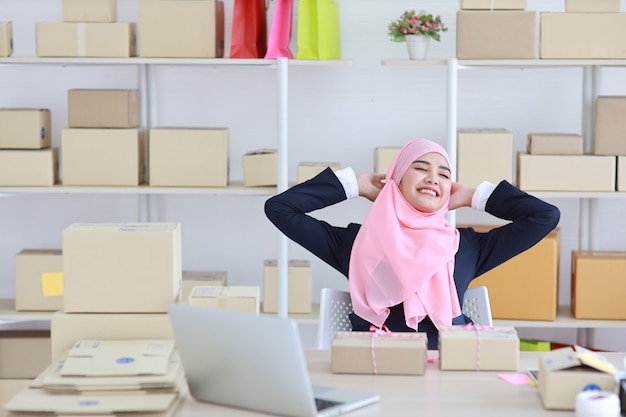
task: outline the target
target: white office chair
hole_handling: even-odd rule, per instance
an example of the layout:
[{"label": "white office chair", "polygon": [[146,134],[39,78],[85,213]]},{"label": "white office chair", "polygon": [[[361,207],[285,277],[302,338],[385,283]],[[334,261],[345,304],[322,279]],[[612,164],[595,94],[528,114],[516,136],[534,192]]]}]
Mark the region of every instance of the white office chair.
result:
[{"label": "white office chair", "polygon": [[[327,288],[321,289],[320,304],[320,312],[317,335],[317,341],[315,349],[319,349],[326,350],[330,349],[335,332],[340,331],[351,331],[351,323],[348,316],[353,310],[349,292]],[[492,326],[493,324],[489,300],[487,287],[481,285],[480,287],[468,288],[464,295],[462,310],[463,314],[470,318],[476,325]]]},{"label": "white office chair", "polygon": [[320,299],[320,312],[317,335],[317,341],[315,349],[329,350],[336,331],[350,331],[352,327],[348,316],[353,310],[349,292],[327,288],[322,288]]},{"label": "white office chair", "polygon": [[487,287],[483,286],[478,286],[480,287],[468,288],[464,295],[462,309],[463,314],[472,320],[474,324],[488,326],[492,326],[493,322],[492,317]]}]

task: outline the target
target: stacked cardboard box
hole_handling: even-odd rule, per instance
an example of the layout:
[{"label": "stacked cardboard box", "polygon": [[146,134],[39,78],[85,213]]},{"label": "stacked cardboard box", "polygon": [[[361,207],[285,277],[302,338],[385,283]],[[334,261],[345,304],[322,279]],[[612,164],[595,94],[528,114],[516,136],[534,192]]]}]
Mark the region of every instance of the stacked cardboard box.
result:
[{"label": "stacked cardboard box", "polygon": [[[312,310],[312,277],[310,260],[303,260],[293,259],[288,261],[288,312],[293,313],[310,313]],[[274,259],[264,260],[263,285],[263,311],[267,313],[276,313],[278,308],[278,273],[277,260]]]},{"label": "stacked cardboard box", "polygon": [[14,260],[15,280],[15,311],[54,311],[61,310],[63,306],[62,287],[62,249],[24,249],[15,255]]},{"label": "stacked cardboard box", "polygon": [[78,340],[63,356],[38,375],[28,388],[23,389],[11,398],[5,406],[6,411],[17,414],[24,413],[58,415],[66,414],[99,415],[105,411],[109,413],[139,412],[152,413],[168,416],[174,413],[186,388],[183,369],[172,340]]},{"label": "stacked cardboard box", "polygon": [[132,23],[117,22],[117,0],[62,0],[62,22],[37,22],[36,27],[36,41],[37,57],[130,57],[136,55],[135,30],[136,25]]},{"label": "stacked cardboard box", "polygon": [[51,112],[47,109],[23,108],[6,108],[0,110],[0,186],[52,186],[58,181],[58,149],[51,147]]},{"label": "stacked cardboard box", "polygon": [[[476,187],[483,181],[489,181],[496,184],[503,180],[512,182],[513,168],[513,137],[512,133],[502,128],[493,129],[458,129],[457,136],[458,149],[457,176],[458,182],[471,187]],[[485,164],[486,159],[489,163]]]},{"label": "stacked cardboard box", "polygon": [[64,185],[83,186],[136,186],[145,182],[147,158],[147,148],[144,129],[140,127],[139,111],[140,107],[138,89],[70,89],[68,93],[68,127],[61,131],[61,142],[62,181]]},{"label": "stacked cardboard box", "polygon": [[263,148],[244,153],[242,158],[244,185],[245,187],[266,186],[276,186],[278,181],[278,159],[277,150],[272,148]]},{"label": "stacked cardboard box", "polygon": [[8,57],[12,55],[13,51],[13,37],[12,22],[0,22],[0,57]]},{"label": "stacked cardboard box", "polygon": [[297,183],[301,183],[310,179],[314,177],[320,173],[324,170],[329,167],[334,171],[340,170],[340,163],[336,162],[321,162],[307,161],[303,161],[298,165],[297,174]]}]

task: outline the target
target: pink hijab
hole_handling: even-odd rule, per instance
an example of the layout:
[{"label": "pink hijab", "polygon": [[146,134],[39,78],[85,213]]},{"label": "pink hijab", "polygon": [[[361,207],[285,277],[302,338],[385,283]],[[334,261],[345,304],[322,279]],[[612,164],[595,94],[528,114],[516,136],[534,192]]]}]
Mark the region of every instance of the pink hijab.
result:
[{"label": "pink hijab", "polygon": [[453,278],[454,257],[459,245],[459,232],[446,221],[445,215],[448,210],[449,199],[439,211],[432,213],[420,212],[408,203],[400,191],[398,184],[406,171],[416,159],[425,154],[433,152],[441,154],[450,163],[447,153],[440,145],[425,139],[414,139],[406,144],[392,161],[386,175],[386,183],[379,194],[358,233],[352,250],[349,269],[349,285],[354,311],[362,318],[379,327],[383,325],[389,314],[389,307],[403,303],[407,326],[416,330],[419,322],[428,315],[436,326],[451,324],[453,318],[461,314],[457,293]]}]

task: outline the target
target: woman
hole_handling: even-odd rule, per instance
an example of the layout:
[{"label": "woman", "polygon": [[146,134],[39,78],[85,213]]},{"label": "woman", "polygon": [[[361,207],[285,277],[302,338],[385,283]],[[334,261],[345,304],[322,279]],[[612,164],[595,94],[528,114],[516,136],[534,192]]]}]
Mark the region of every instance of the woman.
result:
[{"label": "woman", "polygon": [[[355,313],[350,317],[354,331],[367,331],[372,324],[378,327],[385,325],[393,332],[418,331],[427,332],[429,349],[436,349],[438,344],[437,329],[442,324],[465,324],[466,319],[461,313],[461,298],[472,280],[534,245],[557,226],[560,216],[558,208],[525,193],[503,180],[497,185],[485,182],[474,189],[452,181],[450,161],[446,151],[437,143],[424,139],[414,139],[405,145],[392,161],[386,175],[363,174],[356,177],[350,168],[334,172],[329,168],[313,178],[269,199],[265,205],[266,215],[281,232],[348,277],[351,296]],[[362,225],[352,223],[345,227],[336,227],[306,214],[358,195],[375,202]],[[510,223],[483,233],[478,233],[470,228],[454,228],[445,219],[446,211],[465,206],[487,212]]]}]

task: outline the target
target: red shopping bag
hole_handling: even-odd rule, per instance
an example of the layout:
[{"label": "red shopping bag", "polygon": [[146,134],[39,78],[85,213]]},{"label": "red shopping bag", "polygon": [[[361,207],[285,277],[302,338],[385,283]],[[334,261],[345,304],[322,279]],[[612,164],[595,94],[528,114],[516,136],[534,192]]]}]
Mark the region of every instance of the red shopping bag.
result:
[{"label": "red shopping bag", "polygon": [[268,46],[265,58],[270,59],[282,57],[291,58],[293,57],[289,49],[289,44],[291,36],[292,4],[292,0],[276,0],[276,5],[272,22],[271,29],[268,41]]},{"label": "red shopping bag", "polygon": [[267,50],[267,37],[266,0],[234,0],[231,40],[230,58],[263,58]]}]

